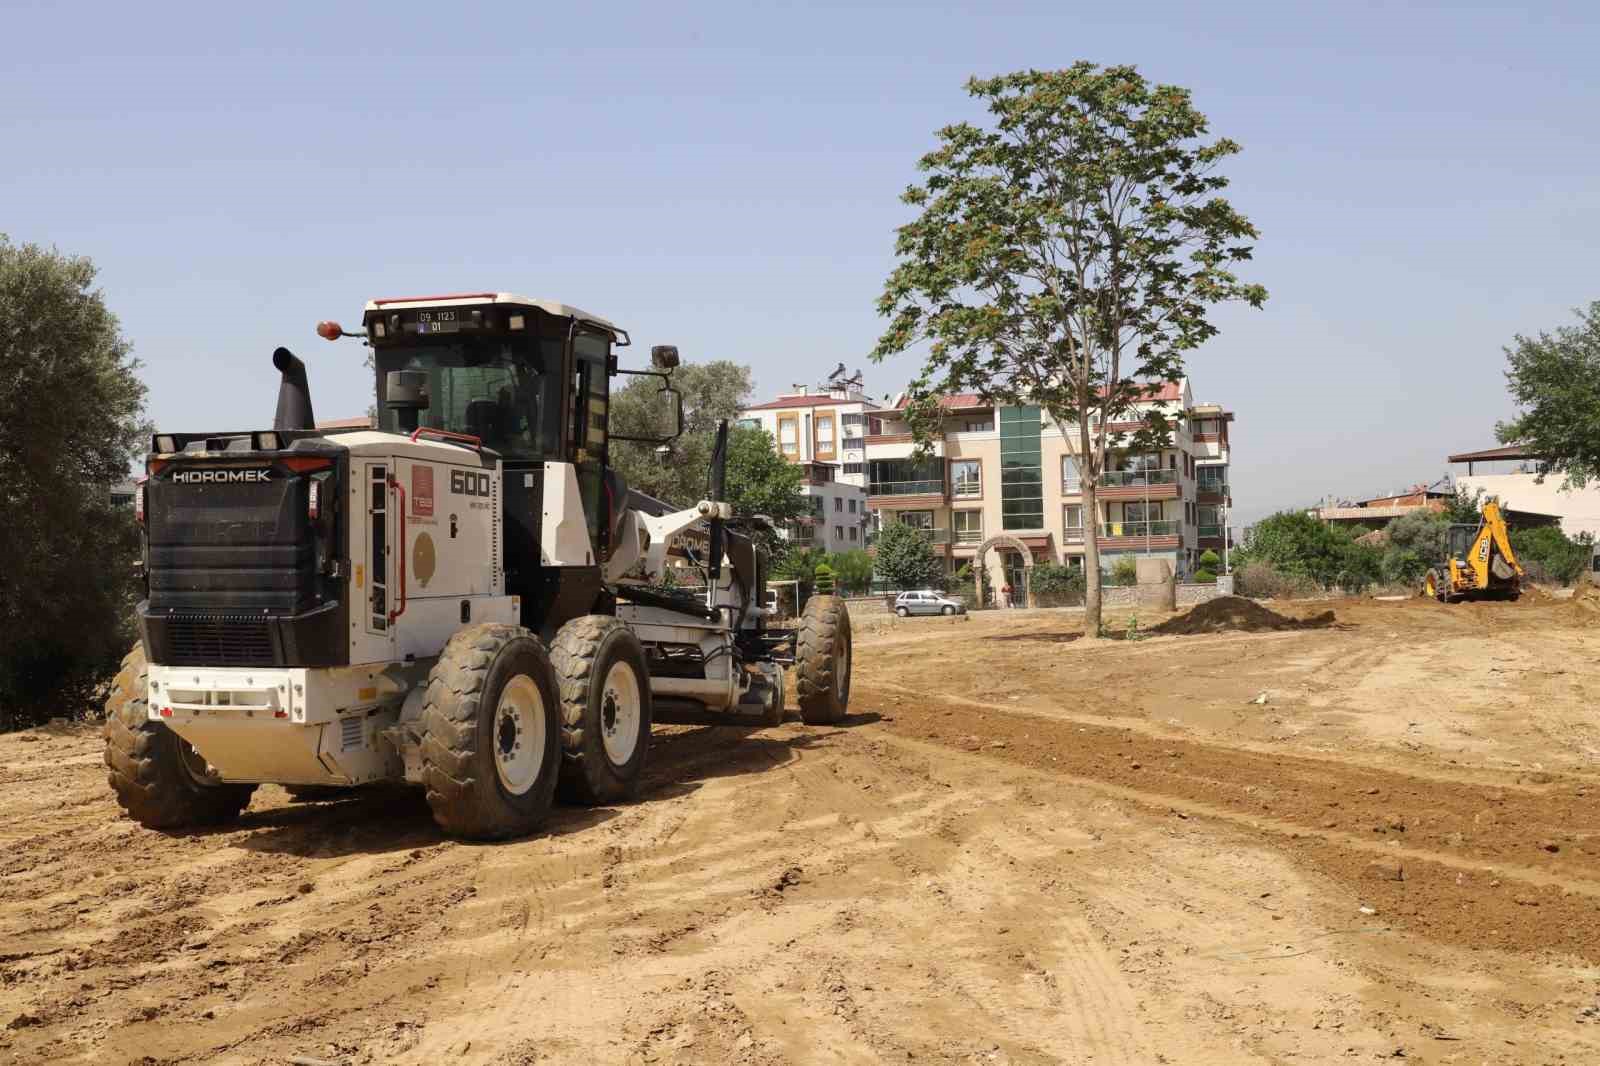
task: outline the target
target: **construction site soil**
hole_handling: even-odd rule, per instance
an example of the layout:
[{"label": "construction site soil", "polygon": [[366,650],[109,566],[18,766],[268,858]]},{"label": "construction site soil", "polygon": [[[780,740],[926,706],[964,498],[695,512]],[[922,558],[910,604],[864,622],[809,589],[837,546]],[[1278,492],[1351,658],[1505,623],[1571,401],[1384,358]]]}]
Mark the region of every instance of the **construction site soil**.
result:
[{"label": "construction site soil", "polygon": [[441,838],[419,798],[400,790],[306,805],[265,787],[236,826],[168,837],[121,820],[105,784],[97,729],[71,725],[0,737],[0,1063],[1124,1063],[1600,1063],[1600,613],[1589,598],[1529,597],[1517,603],[1215,601],[1186,615],[1107,616],[1121,640],[1083,640],[1081,612],[1010,611],[955,618],[858,620],[852,715],[841,727],[658,728],[642,801],[608,809],[561,808],[545,834],[504,844],[471,846]]}]

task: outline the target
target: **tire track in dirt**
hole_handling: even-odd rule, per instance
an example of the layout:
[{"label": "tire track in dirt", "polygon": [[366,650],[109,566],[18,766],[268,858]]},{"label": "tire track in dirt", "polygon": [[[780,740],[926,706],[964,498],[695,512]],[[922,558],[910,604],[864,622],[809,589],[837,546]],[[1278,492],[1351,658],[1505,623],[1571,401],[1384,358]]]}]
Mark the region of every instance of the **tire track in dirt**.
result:
[{"label": "tire track in dirt", "polygon": [[[1060,722],[998,710],[979,711],[934,695],[911,697],[865,683],[857,691],[858,705],[886,711],[885,726],[896,734],[1054,773],[1148,806],[1226,821],[1263,834],[1284,852],[1345,884],[1353,895],[1419,932],[1448,943],[1532,951],[1561,950],[1600,962],[1600,835],[1594,831],[1593,800],[1584,786],[1557,786],[1541,792],[1415,778],[1401,771],[1285,755],[1269,755],[1177,738],[1157,738],[1116,726]],[[1391,880],[1371,866],[1399,864],[1405,880]]]}]

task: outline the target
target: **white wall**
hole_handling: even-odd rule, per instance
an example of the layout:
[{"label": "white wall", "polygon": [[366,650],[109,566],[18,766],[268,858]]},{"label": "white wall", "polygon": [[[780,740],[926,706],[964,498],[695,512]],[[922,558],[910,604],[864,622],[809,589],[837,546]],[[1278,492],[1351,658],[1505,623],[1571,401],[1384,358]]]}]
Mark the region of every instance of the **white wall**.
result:
[{"label": "white wall", "polygon": [[1559,515],[1563,532],[1572,537],[1582,532],[1590,532],[1600,538],[1600,485],[1592,482],[1585,488],[1574,491],[1562,490],[1563,475],[1555,474],[1546,477],[1542,484],[1536,483],[1536,475],[1531,473],[1459,475],[1455,480],[1458,486],[1464,487],[1470,496],[1481,488],[1486,495],[1498,496],[1503,507],[1530,512]]}]

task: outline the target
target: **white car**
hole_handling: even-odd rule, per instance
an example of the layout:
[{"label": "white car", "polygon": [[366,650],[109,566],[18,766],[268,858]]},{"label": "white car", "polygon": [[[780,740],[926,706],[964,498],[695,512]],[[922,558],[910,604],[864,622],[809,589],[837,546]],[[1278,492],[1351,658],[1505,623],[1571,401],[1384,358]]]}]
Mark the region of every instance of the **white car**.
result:
[{"label": "white car", "polygon": [[902,592],[896,599],[894,609],[896,614],[901,617],[920,614],[933,615],[947,615],[964,614],[966,610],[965,604],[961,601],[931,590]]}]

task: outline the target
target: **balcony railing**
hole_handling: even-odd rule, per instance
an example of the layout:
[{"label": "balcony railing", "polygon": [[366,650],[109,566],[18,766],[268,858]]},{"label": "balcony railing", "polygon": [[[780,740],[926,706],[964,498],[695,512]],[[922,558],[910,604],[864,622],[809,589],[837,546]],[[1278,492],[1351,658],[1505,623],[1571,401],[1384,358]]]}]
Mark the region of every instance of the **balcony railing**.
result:
[{"label": "balcony railing", "polygon": [[1100,537],[1161,537],[1178,535],[1181,523],[1175,520],[1157,520],[1153,521],[1112,522],[1101,525]]},{"label": "balcony railing", "polygon": [[1199,538],[1206,539],[1221,539],[1224,535],[1225,527],[1219,524],[1202,524],[1197,527],[1197,534]]},{"label": "balcony railing", "polygon": [[1084,528],[1080,526],[1078,527],[1065,527],[1063,535],[1063,540],[1067,543],[1082,543],[1085,538]]},{"label": "balcony railing", "polygon": [[953,539],[955,544],[962,545],[972,545],[979,544],[984,540],[983,530],[953,530]]},{"label": "balcony railing", "polygon": [[944,488],[943,478],[926,480],[882,482],[876,481],[868,482],[868,496],[901,496],[931,494],[943,494]]},{"label": "balcony railing", "polygon": [[[953,535],[950,529],[927,528],[917,527],[927,536],[931,545],[936,546],[950,545]],[[869,546],[875,544],[882,535],[883,530],[868,530],[865,543]]]},{"label": "balcony railing", "polygon": [[1176,484],[1178,471],[1174,469],[1107,471],[1102,474],[1101,484],[1106,487],[1128,487],[1146,485],[1159,485]]}]

